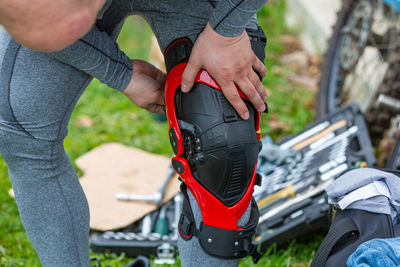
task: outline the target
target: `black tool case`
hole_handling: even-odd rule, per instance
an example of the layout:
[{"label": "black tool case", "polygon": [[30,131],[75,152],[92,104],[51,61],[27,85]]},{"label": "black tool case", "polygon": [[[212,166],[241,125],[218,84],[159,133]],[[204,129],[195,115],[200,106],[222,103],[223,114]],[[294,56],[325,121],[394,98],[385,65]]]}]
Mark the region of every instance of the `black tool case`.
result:
[{"label": "black tool case", "polygon": [[328,220],[328,213],[329,207],[324,190],[331,182],[342,174],[353,168],[366,167],[375,167],[376,161],[365,121],[357,105],[353,104],[342,108],[331,114],[318,120],[298,135],[286,139],[278,144],[278,153],[281,157],[268,155],[268,145],[264,146],[259,158],[258,172],[262,174],[262,187],[256,188],[254,194],[260,210],[260,218],[255,237],[256,243],[260,245],[260,250],[264,252],[273,243],[281,244],[307,233],[329,227]]},{"label": "black tool case", "polygon": [[[166,219],[168,222],[168,235],[161,235],[153,233],[147,235],[143,235],[141,229],[143,228],[144,218],[132,224],[126,228],[112,231],[101,232],[95,231],[91,233],[90,239],[91,247],[94,252],[100,253],[109,252],[119,254],[123,253],[130,257],[136,257],[140,255],[147,256],[153,255],[154,256],[169,254],[171,259],[176,257],[175,256],[177,245],[177,224],[175,214],[175,204],[173,199],[163,205],[166,210]],[[151,224],[150,229],[154,229],[155,225],[160,213],[160,209],[145,215],[151,217]],[[178,209],[180,215],[181,206]]]},{"label": "black tool case", "polygon": [[[348,170],[365,166],[374,167],[376,162],[366,124],[356,104],[339,109],[334,113],[318,120],[298,135],[288,138],[277,144],[268,143],[268,138],[263,138],[263,149],[260,153],[258,162],[257,171],[262,177],[262,185],[255,188],[254,196],[260,209],[260,220],[256,231],[255,240],[263,253],[273,243],[281,244],[291,240],[303,234],[323,228],[328,227],[328,211],[329,207],[325,199],[324,190],[328,184]],[[177,245],[176,218],[175,202],[171,200],[166,205],[166,216],[169,223],[169,234],[162,236],[152,235],[146,238],[139,234],[142,228],[143,220],[134,223],[127,228],[119,231],[95,232],[91,234],[91,245],[94,252],[112,252],[119,253],[123,252],[128,256],[135,257],[139,255],[154,255],[160,258],[172,258]],[[149,214],[152,220],[152,230],[159,214],[159,210]]]}]

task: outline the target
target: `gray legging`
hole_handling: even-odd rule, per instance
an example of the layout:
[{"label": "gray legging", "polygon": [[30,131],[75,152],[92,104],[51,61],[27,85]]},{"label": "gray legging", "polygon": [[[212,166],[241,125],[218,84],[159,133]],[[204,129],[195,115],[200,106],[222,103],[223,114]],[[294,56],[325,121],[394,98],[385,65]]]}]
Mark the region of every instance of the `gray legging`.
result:
[{"label": "gray legging", "polygon": [[[144,17],[152,28],[163,51],[173,39],[186,36],[194,40],[207,23],[214,7],[207,1],[187,0],[121,0],[112,2],[108,1],[104,12],[100,12],[97,24],[87,35],[69,47],[59,52],[48,54],[32,51],[18,44],[3,29],[0,39],[0,152],[7,164],[21,219],[28,235],[41,261],[44,266],[89,266],[89,213],[88,204],[73,167],[63,147],[63,140],[67,134],[67,127],[72,111],[79,98],[93,77],[118,90],[123,90],[128,84],[132,71],[131,62],[124,53],[120,51],[115,42],[124,18],[132,14],[138,14]],[[197,240],[193,239],[187,242],[179,240],[181,262],[183,266],[234,266],[238,264],[238,260],[222,260],[210,257],[202,251]],[[201,220],[201,214],[193,198],[191,202],[198,225]],[[247,27],[256,28],[254,18]],[[241,221],[246,224],[248,211]]]}]

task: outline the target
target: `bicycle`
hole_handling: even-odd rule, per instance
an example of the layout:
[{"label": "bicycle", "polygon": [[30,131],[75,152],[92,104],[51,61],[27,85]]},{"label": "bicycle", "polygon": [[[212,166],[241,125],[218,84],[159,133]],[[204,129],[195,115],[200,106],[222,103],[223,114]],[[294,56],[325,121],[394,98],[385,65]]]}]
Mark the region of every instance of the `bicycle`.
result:
[{"label": "bicycle", "polygon": [[[320,116],[329,114],[339,107],[352,102],[358,103],[365,116],[373,144],[377,149],[377,153],[381,164],[392,165],[386,167],[400,168],[400,163],[395,154],[400,145],[395,146],[396,141],[400,143],[400,0],[352,0],[350,1],[343,1],[342,8],[339,12],[323,63],[317,111]],[[391,159],[389,159],[392,151],[394,152]]]}]

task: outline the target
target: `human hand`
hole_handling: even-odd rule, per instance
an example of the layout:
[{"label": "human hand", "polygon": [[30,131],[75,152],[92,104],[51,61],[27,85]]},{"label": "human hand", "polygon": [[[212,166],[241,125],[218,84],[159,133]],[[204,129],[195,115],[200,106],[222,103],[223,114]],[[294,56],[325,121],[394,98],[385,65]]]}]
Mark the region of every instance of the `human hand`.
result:
[{"label": "human hand", "polygon": [[154,113],[164,113],[165,102],[164,101],[164,86],[166,78],[166,75],[154,66],[151,64],[141,60],[132,60],[133,71],[131,80],[126,88],[121,92],[129,98],[137,105],[142,108]]},{"label": "human hand", "polygon": [[221,87],[222,91],[227,99],[232,105],[243,119],[249,119],[249,112],[245,104],[239,95],[236,84],[240,89],[260,113],[266,109],[264,101],[266,98],[266,92],[259,78],[258,73],[263,77],[267,75],[267,71],[265,66],[252,51],[249,38],[245,30],[241,35],[234,37],[225,37],[220,35],[213,30],[209,24],[207,25],[194,44],[189,61],[183,74],[181,88],[183,92],[189,92],[199,71],[204,68],[215,80]]}]

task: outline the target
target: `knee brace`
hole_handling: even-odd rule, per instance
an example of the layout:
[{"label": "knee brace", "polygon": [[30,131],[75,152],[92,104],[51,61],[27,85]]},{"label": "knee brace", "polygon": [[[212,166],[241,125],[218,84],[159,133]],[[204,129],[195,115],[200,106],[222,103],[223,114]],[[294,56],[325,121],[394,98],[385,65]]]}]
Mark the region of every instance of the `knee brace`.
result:
[{"label": "knee brace", "polygon": [[[219,86],[206,71],[200,71],[193,87],[189,93],[182,93],[180,89],[181,78],[191,51],[192,44],[186,37],[175,41],[167,48],[164,54],[168,72],[165,88],[165,96],[166,110],[169,126],[169,136],[171,145],[175,154],[172,160],[172,165],[182,181],[181,190],[185,198],[183,209],[178,228],[181,237],[187,240],[196,236],[205,252],[213,256],[227,259],[244,257],[251,254],[255,263],[260,257],[252,240],[259,216],[256,204],[252,196],[254,185],[259,184],[261,180],[256,174],[257,157],[262,146],[260,140],[260,115],[243,94],[239,91],[250,113],[250,118],[246,120],[241,119],[232,106],[225,98]],[[266,39],[261,29],[249,33],[253,49],[263,61]],[[200,208],[203,220],[199,230],[196,227],[187,194],[187,187],[191,191]],[[243,227],[238,227],[237,222],[251,204],[251,214],[248,223]]]}]

